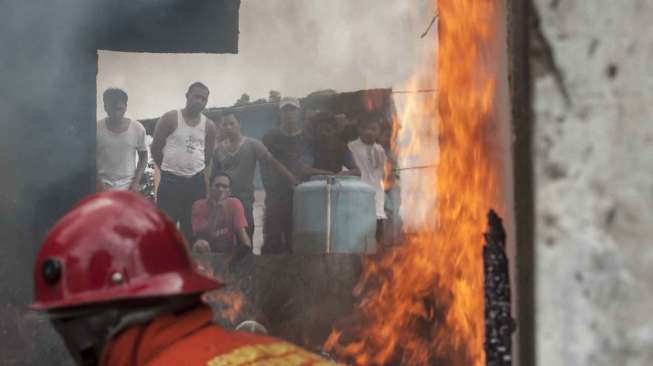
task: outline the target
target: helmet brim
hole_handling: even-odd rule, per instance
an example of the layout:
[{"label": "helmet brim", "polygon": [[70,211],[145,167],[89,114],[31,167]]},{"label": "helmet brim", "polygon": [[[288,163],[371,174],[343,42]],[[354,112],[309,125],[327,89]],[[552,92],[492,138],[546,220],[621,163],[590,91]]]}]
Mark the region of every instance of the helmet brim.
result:
[{"label": "helmet brim", "polygon": [[127,301],[137,299],[178,296],[197,294],[221,288],[225,284],[213,278],[205,276],[193,270],[188,270],[181,272],[174,272],[157,275],[141,279],[131,279],[125,283],[102,291],[96,291],[81,293],[68,297],[62,301],[50,301],[46,299],[38,299],[28,307],[33,310],[42,311],[89,305],[95,305],[107,302]]}]

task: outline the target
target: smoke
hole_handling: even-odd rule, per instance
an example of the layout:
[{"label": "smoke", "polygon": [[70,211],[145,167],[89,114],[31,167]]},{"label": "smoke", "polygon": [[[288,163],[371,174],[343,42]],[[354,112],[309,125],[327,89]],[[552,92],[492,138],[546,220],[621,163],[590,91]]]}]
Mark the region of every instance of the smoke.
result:
[{"label": "smoke", "polygon": [[122,53],[99,51],[99,71],[97,79],[98,116],[103,116],[101,92],[108,87],[122,87],[130,94],[128,114],[136,118],[156,117],[168,110],[182,106],[186,87],[196,79],[205,82],[211,90],[209,106],[232,105],[242,93],[248,93],[253,99],[266,98],[270,89],[280,90],[283,95],[303,96],[320,89],[332,89],[346,91],[402,85],[410,76],[426,50],[432,49],[432,44],[420,37],[432,18],[432,3],[428,0],[355,0],[304,1],[300,0],[268,0],[264,1],[242,0],[240,12],[239,53],[235,55]]}]

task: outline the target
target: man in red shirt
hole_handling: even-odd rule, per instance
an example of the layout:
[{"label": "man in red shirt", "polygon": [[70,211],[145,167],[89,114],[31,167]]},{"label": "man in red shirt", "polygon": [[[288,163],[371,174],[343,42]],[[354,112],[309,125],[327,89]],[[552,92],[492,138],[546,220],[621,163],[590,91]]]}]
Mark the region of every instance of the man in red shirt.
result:
[{"label": "man in red shirt", "polygon": [[223,172],[218,172],[212,176],[208,198],[197,201],[193,204],[192,213],[192,228],[195,240],[194,247],[204,247],[208,245],[212,252],[232,255],[246,251],[251,252],[252,248],[251,240],[246,232],[247,224],[242,203],[236,198],[230,197],[231,179],[229,175]]}]

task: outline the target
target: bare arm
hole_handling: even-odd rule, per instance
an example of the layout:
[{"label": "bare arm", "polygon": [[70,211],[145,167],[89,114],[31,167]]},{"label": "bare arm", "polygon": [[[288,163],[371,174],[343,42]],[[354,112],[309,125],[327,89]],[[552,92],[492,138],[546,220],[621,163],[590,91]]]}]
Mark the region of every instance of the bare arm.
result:
[{"label": "bare arm", "polygon": [[193,236],[195,240],[201,239],[206,240],[210,240],[212,232],[215,232],[217,210],[216,209],[214,203],[209,200],[207,204],[208,204],[207,213],[208,216],[205,221],[204,221],[197,202],[193,206],[191,215],[192,217],[191,219],[193,232]]},{"label": "bare arm", "polygon": [[140,182],[147,164],[148,158],[148,153],[145,149],[145,151],[138,151],[138,160],[137,167],[135,172],[134,177],[130,185],[130,190],[134,191],[138,191],[140,187]]},{"label": "bare arm", "polygon": [[303,165],[303,171],[305,175],[331,175],[335,173],[330,171],[315,168],[307,165]]},{"label": "bare arm", "polygon": [[99,176],[99,174],[96,174],[96,191],[99,192],[104,191],[106,188],[103,182]]},{"label": "bare arm", "polygon": [[335,173],[334,172],[326,170],[314,168],[315,167],[306,166],[304,170],[306,174],[310,176],[317,175],[332,175]]},{"label": "bare arm", "polygon": [[299,184],[299,181],[285,166],[275,158],[271,156],[268,160],[268,163],[281,175],[285,177],[292,186]]},{"label": "bare arm", "polygon": [[252,250],[252,244],[250,239],[246,231],[246,228],[239,228],[236,233],[238,240],[240,244],[245,246]]},{"label": "bare arm", "polygon": [[[260,163],[266,163],[270,165],[277,173],[285,178],[292,187],[300,183],[298,178],[282,163],[275,158],[270,152],[264,143],[257,142],[256,147],[257,158]],[[264,138],[265,141],[267,139],[268,135],[267,134]]]},{"label": "bare arm", "polygon": [[361,173],[359,169],[357,168],[353,168],[355,169],[348,169],[350,170],[340,172],[339,175],[350,176],[361,176]]},{"label": "bare arm", "polygon": [[361,176],[361,172],[355,161],[355,160],[351,151],[348,147],[347,150],[344,165],[349,170],[340,172],[339,174],[343,175],[354,176]]},{"label": "bare arm", "polygon": [[157,166],[161,167],[163,156],[163,149],[166,143],[166,139],[174,132],[177,127],[177,123],[174,111],[165,114],[160,118],[156,125],[153,136],[153,140],[151,148],[152,156]]},{"label": "bare arm", "polygon": [[209,167],[214,153],[215,143],[217,136],[217,129],[213,121],[207,118],[206,125],[205,148],[205,165]]}]

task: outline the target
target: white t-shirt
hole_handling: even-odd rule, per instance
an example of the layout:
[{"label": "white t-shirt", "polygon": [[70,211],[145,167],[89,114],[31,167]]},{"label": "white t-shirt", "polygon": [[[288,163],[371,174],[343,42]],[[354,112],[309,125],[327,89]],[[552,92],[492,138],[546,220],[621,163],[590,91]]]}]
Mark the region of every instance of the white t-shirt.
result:
[{"label": "white t-shirt", "polygon": [[98,176],[105,185],[113,189],[128,189],[130,184],[134,177],[136,167],[137,151],[147,151],[145,140],[145,129],[140,122],[129,118],[129,127],[123,132],[117,133],[110,131],[106,126],[106,118],[97,121],[97,134],[96,132],[97,144],[96,154]]},{"label": "white t-shirt", "polygon": [[385,198],[385,193],[383,187],[383,183],[385,171],[386,157],[385,151],[382,146],[376,143],[372,145],[365,144],[359,139],[349,142],[348,147],[352,154],[354,160],[361,173],[361,180],[375,188],[376,212],[377,219],[385,219],[386,217],[384,206]]}]

